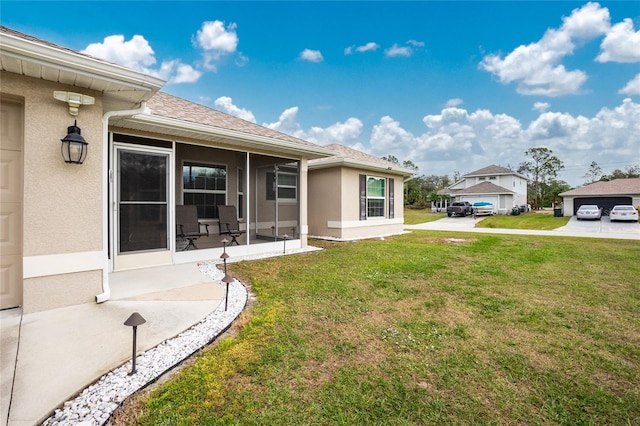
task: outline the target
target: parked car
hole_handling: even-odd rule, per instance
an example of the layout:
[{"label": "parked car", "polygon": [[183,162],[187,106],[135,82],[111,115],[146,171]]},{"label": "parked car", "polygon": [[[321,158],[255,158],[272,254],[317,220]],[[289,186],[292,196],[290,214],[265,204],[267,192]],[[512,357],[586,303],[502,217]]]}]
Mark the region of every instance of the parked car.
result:
[{"label": "parked car", "polygon": [[577,211],[576,216],[577,220],[586,219],[600,220],[602,215],[602,210],[599,206],[595,205],[581,205]]},{"label": "parked car", "polygon": [[454,215],[465,216],[473,212],[473,208],[470,202],[453,202],[447,209],[447,214],[449,218]]},{"label": "parked car", "polygon": [[638,221],[638,211],[631,205],[615,205],[611,210],[609,214],[610,220],[611,222],[616,221]]}]

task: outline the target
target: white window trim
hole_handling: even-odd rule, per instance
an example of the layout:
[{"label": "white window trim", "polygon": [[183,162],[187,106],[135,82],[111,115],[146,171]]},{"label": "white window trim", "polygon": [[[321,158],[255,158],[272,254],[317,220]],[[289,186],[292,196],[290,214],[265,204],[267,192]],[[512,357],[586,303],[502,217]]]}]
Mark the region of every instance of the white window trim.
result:
[{"label": "white window trim", "polygon": [[[184,195],[187,193],[196,193],[219,194],[224,193],[225,204],[228,204],[229,174],[229,169],[227,164],[221,163],[213,163],[187,159],[183,159],[180,170],[180,179],[181,183],[180,188],[180,202],[184,204]],[[190,164],[205,167],[223,167],[226,173],[225,186],[224,191],[218,190],[202,190],[184,189],[184,168],[185,164]],[[199,218],[199,222],[206,223],[217,222],[217,219],[211,218]]]}]

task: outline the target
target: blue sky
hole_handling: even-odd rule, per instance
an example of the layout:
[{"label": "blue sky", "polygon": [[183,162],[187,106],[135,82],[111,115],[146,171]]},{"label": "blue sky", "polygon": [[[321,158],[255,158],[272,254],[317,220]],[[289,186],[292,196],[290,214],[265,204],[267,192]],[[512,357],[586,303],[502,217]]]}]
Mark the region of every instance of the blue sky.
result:
[{"label": "blue sky", "polygon": [[548,1],[500,1],[322,2],[104,1],[44,2],[3,0],[0,6],[1,24],[54,43],[165,78],[164,91],[322,145],[336,142],[379,156],[391,155],[417,164],[420,175],[466,173],[493,164],[518,168],[528,147],[549,147],[567,166],[559,177],[574,186],[581,185],[590,163],[595,160],[606,173],[640,163],[640,1],[580,2]]}]

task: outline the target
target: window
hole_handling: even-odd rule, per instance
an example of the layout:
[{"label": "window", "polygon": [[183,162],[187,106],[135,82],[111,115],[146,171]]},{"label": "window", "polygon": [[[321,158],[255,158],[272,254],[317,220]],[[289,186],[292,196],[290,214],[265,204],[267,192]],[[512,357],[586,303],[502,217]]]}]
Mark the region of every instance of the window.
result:
[{"label": "window", "polygon": [[[284,200],[293,201],[297,200],[297,174],[285,172],[278,172],[278,200]],[[275,173],[271,172],[267,172],[267,200],[275,200]]]},{"label": "window", "polygon": [[491,180],[496,180],[496,176],[492,176],[488,178]]},{"label": "window", "polygon": [[197,205],[198,219],[217,219],[217,205],[226,205],[226,182],[227,174],[225,166],[190,163],[185,162],[183,165],[183,204],[188,205]]},{"label": "window", "polygon": [[484,181],[485,179],[485,177],[479,177],[478,180],[480,181]]},{"label": "window", "polygon": [[367,189],[366,187],[367,195],[367,217],[385,217],[385,178],[367,176]]}]

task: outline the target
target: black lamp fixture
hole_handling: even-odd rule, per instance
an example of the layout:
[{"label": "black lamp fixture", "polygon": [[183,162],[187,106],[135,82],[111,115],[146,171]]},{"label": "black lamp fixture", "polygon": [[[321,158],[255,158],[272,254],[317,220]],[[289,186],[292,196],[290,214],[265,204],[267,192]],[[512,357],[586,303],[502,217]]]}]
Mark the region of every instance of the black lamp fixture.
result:
[{"label": "black lamp fixture", "polygon": [[85,139],[81,135],[81,130],[77,125],[77,121],[74,121],[74,125],[68,127],[68,134],[62,140],[61,151],[64,161],[71,164],[82,164],[87,156],[88,144]]}]

